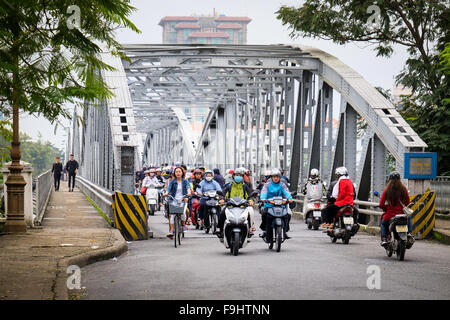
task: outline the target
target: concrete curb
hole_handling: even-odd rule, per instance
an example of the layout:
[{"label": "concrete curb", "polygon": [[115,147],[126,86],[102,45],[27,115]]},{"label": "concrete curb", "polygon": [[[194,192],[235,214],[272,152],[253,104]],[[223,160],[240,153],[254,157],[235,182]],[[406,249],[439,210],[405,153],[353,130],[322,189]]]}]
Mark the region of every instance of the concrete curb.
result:
[{"label": "concrete curb", "polygon": [[442,232],[441,233],[439,229],[434,229],[432,233],[432,238],[435,240],[440,242],[444,244],[450,245],[450,235],[446,234]]},{"label": "concrete curb", "polygon": [[69,300],[69,291],[67,287],[67,267],[71,265],[76,265],[81,268],[85,266],[96,262],[110,259],[119,256],[128,250],[128,245],[118,229],[111,229],[112,235],[114,239],[112,246],[97,250],[80,254],[75,256],[64,258],[58,262],[58,268],[56,278],[54,285],[54,300]]}]

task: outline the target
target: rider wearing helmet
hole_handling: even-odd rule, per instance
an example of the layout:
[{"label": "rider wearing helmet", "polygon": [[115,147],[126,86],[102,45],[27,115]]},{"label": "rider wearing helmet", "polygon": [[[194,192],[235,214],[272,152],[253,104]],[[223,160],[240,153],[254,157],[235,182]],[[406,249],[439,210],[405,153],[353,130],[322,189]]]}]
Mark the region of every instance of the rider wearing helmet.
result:
[{"label": "rider wearing helmet", "polygon": [[209,224],[209,219],[206,219],[206,224],[204,225],[203,222],[205,214],[206,204],[206,197],[202,197],[204,196],[202,195],[208,191],[214,190],[220,192],[222,192],[222,188],[220,186],[213,178],[213,172],[210,170],[206,170],[204,175],[205,179],[201,181],[196,190],[196,193],[200,196],[202,196],[199,203],[200,203],[199,213],[200,221],[201,225],[203,225],[207,228],[210,227]]},{"label": "rider wearing helmet", "polygon": [[[234,197],[238,197],[244,199],[248,199],[251,195],[251,191],[248,187],[244,182],[244,176],[246,172],[243,168],[239,168],[234,171],[233,176],[233,182],[226,185],[224,191],[225,199],[230,199]],[[223,207],[220,214],[218,222],[218,226],[219,230],[216,234],[222,241],[223,237],[223,226],[226,218],[225,211],[226,207]],[[250,211],[249,218],[249,235],[251,236],[255,230],[253,226],[253,221],[252,210],[248,210]],[[249,205],[253,206],[255,200],[251,199],[249,201]],[[224,199],[220,199],[220,205],[224,204]]]},{"label": "rider wearing helmet", "polygon": [[155,170],[153,168],[149,170],[147,170],[144,172],[148,175],[144,178],[144,180],[142,184],[143,187],[147,187],[147,188],[151,185],[158,185],[160,184],[158,179],[157,179],[155,174]]},{"label": "rider wearing helmet", "polygon": [[[324,219],[325,223],[323,226],[331,229],[333,226],[333,220],[340,208],[346,205],[351,205],[353,208],[353,201],[356,197],[355,187],[354,185],[348,176],[348,170],[344,167],[339,167],[335,169],[335,174],[337,179],[335,183],[330,184],[330,188],[328,192],[328,196],[331,190],[331,195],[329,198],[329,203],[328,207],[324,209]],[[354,216],[356,222],[357,220],[358,214],[354,207]]]},{"label": "rider wearing helmet", "polygon": [[[387,244],[387,237],[389,233],[389,221],[394,217],[399,214],[403,214],[403,206],[408,206],[410,202],[409,195],[406,187],[402,184],[399,172],[393,171],[389,176],[389,180],[387,185],[380,199],[379,207],[385,212],[382,217],[381,222],[380,228],[381,234],[381,245],[383,246]],[[414,243],[414,239],[411,234],[412,230],[412,223],[410,218],[408,218],[408,244],[411,245]]]},{"label": "rider wearing helmet", "polygon": [[162,175],[162,170],[161,168],[157,168],[155,169],[156,177],[162,185],[163,183],[164,185],[165,180],[163,176]]},{"label": "rider wearing helmet", "polygon": [[306,207],[308,203],[308,201],[313,200],[317,200],[322,198],[325,194],[326,187],[322,180],[320,178],[319,174],[319,170],[315,168],[314,168],[310,170],[310,175],[305,184],[302,190],[302,192],[306,197],[306,201],[304,201],[303,212],[306,212]]},{"label": "rider wearing helmet", "polygon": [[[271,171],[271,178],[264,186],[261,192],[260,198],[264,203],[264,209],[262,213],[262,222],[260,227],[263,231],[262,237],[266,242],[266,234],[271,234],[272,230],[271,226],[272,224],[272,217],[268,213],[268,208],[274,206],[265,200],[278,196],[282,196],[288,198],[290,204],[293,200],[293,198],[285,184],[281,182],[281,173],[278,168]],[[285,223],[284,237],[288,239],[290,238],[286,233],[289,229],[289,221],[290,215],[287,215]]]}]

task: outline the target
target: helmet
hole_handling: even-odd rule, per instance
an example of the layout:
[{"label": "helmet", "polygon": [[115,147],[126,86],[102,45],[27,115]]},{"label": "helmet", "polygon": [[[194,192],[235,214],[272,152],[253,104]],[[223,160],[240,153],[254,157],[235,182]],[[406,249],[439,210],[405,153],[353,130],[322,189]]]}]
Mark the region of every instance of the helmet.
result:
[{"label": "helmet", "polygon": [[156,167],[155,172],[160,172],[163,170],[161,168],[157,168]]},{"label": "helmet", "polygon": [[208,170],[205,171],[205,176],[210,173],[212,175],[214,175],[212,171],[208,169]]},{"label": "helmet", "polygon": [[314,179],[318,177],[319,175],[319,170],[315,168],[314,168],[312,169],[311,169],[310,173],[310,177]]},{"label": "helmet", "polygon": [[151,168],[153,169],[148,170],[150,174],[151,173],[155,173],[156,172],[155,169]]},{"label": "helmet", "polygon": [[198,173],[202,174],[202,171],[199,169],[195,169],[193,173],[194,173],[194,175]]},{"label": "helmet", "polygon": [[281,173],[279,169],[273,169],[270,174],[272,176],[277,176],[281,177]]},{"label": "helmet", "polygon": [[336,176],[339,176],[348,175],[348,172],[346,168],[344,167],[339,167],[337,168],[336,168],[335,172]]},{"label": "helmet", "polygon": [[145,169],[144,174],[149,174],[150,172],[150,170],[146,170]]},{"label": "helmet", "polygon": [[394,171],[390,173],[389,176],[389,180],[400,179],[400,173],[396,171]]},{"label": "helmet", "polygon": [[245,168],[239,167],[240,168],[236,168],[234,171],[234,175],[239,174],[244,175],[246,171],[245,172]]}]

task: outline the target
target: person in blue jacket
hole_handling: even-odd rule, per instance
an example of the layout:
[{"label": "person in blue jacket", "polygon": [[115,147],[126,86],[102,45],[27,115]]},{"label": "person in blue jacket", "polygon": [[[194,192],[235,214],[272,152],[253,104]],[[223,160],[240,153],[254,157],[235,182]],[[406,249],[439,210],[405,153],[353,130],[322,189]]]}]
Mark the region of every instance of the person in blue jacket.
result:
[{"label": "person in blue jacket", "polygon": [[[174,171],[174,178],[171,180],[167,189],[163,196],[171,195],[174,199],[180,202],[183,201],[187,203],[189,198],[191,194],[191,190],[189,182],[185,179],[185,175],[184,171],[182,167],[176,167]],[[174,235],[174,231],[173,216],[168,216],[169,220],[169,232],[166,237],[172,238]],[[187,220],[187,216],[183,213],[181,217],[184,232],[188,230],[185,224],[186,220]],[[166,206],[166,212],[169,213],[169,206],[167,201]]]},{"label": "person in blue jacket", "polygon": [[200,207],[199,206],[199,211],[200,225],[206,227],[206,228],[210,227],[209,224],[209,219],[206,219],[205,223],[204,223],[206,204],[206,197],[203,196],[207,191],[218,191],[222,192],[222,189],[218,182],[213,179],[213,172],[210,170],[206,170],[204,176],[204,180],[202,180],[198,186],[196,191],[199,196],[202,196],[199,203]]},{"label": "person in blue jacket", "polygon": [[[266,235],[270,235],[272,230],[272,219],[268,212],[268,208],[273,207],[273,205],[265,200],[280,196],[289,200],[289,203],[293,202],[293,198],[289,191],[284,183],[280,183],[281,179],[281,173],[278,169],[274,169],[271,173],[271,178],[264,186],[261,191],[260,199],[264,204],[264,209],[262,213],[262,222],[260,227],[263,231],[262,238],[266,240]],[[286,219],[285,224],[284,237],[287,239],[291,238],[287,234],[290,215],[289,214],[284,218]]]}]

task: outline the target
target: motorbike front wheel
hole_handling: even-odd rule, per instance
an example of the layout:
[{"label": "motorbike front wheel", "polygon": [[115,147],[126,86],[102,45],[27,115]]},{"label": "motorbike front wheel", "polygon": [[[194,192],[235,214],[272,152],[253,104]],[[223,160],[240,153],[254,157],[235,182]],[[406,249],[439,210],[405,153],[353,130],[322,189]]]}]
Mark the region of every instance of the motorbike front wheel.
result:
[{"label": "motorbike front wheel", "polygon": [[234,256],[237,256],[239,252],[240,238],[240,234],[237,232],[235,232],[234,235],[234,239],[232,247],[233,248],[232,252]]},{"label": "motorbike front wheel", "polygon": [[280,252],[281,248],[282,238],[282,227],[280,226],[278,226],[276,230],[276,251],[279,252]]}]

